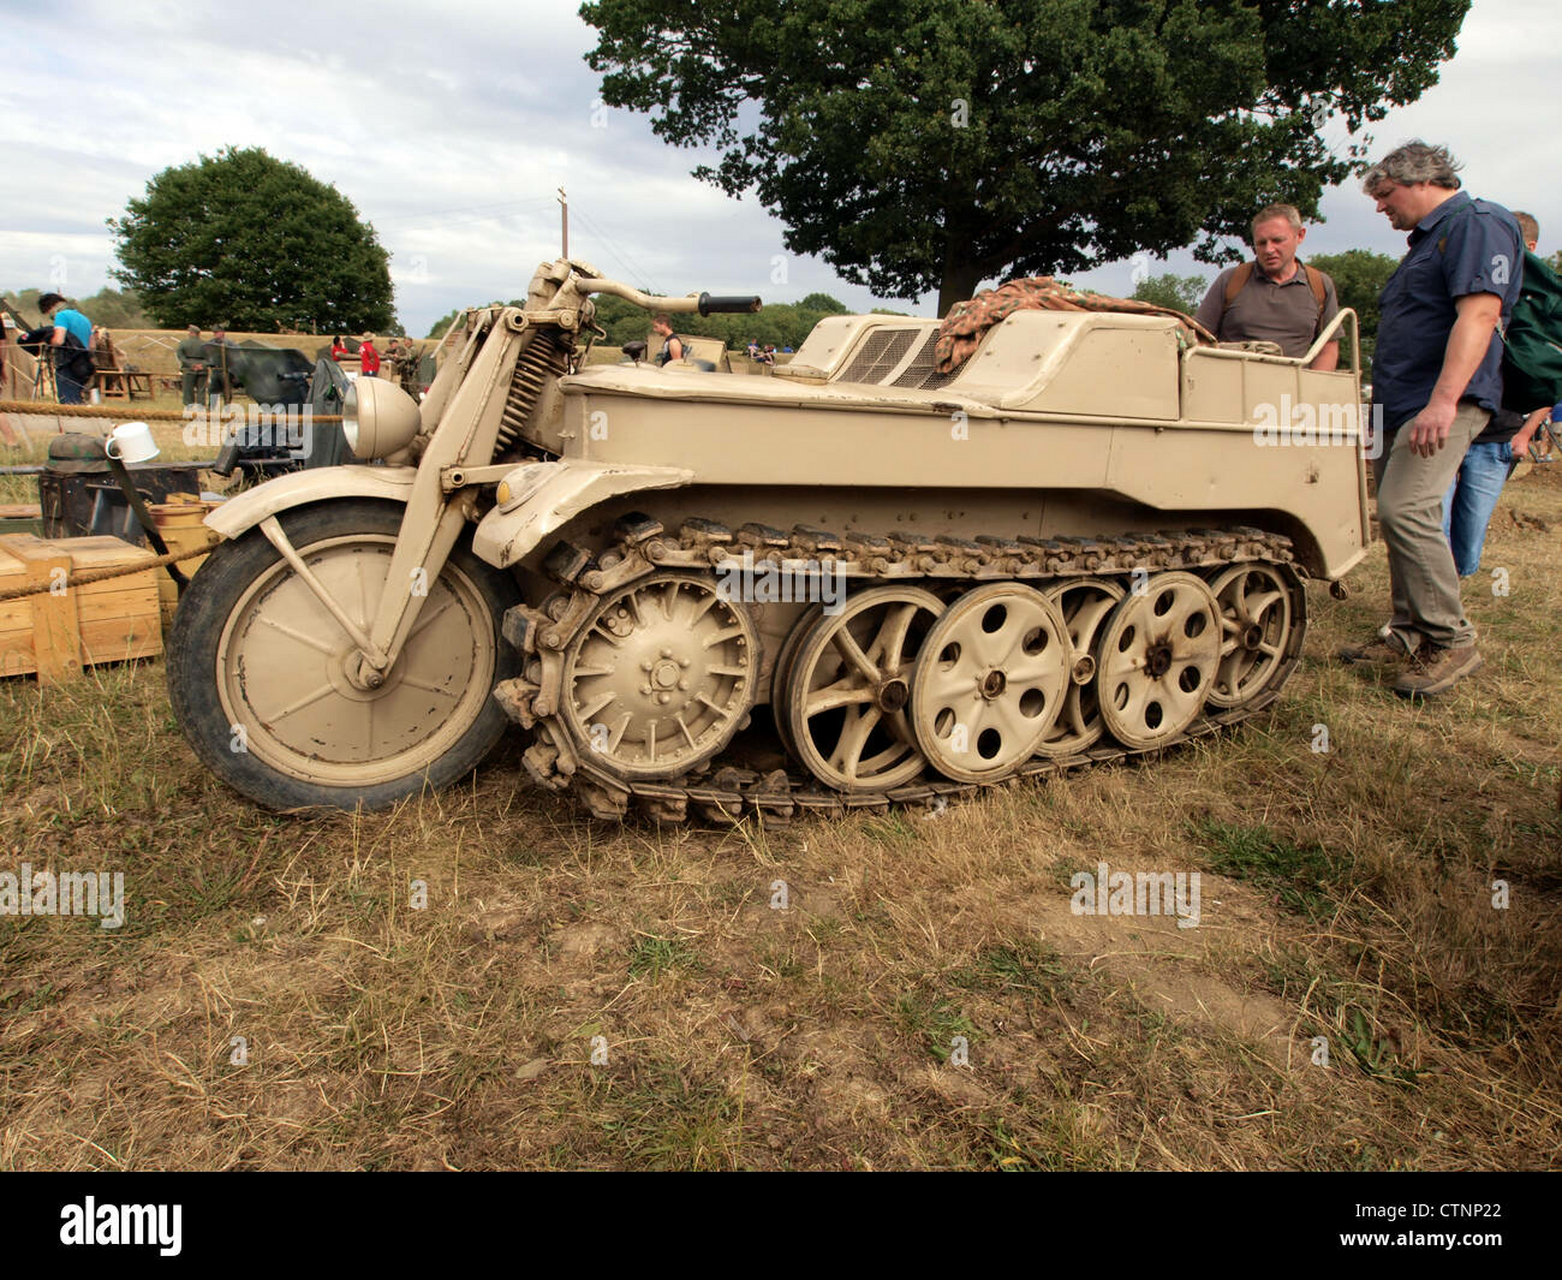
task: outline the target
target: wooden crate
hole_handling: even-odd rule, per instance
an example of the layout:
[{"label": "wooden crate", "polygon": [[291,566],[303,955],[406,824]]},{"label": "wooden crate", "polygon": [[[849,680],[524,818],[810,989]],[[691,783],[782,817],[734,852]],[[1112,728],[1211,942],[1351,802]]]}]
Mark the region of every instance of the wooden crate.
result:
[{"label": "wooden crate", "polygon": [[[0,676],[35,673],[41,683],[53,683],[79,675],[82,665],[158,655],[163,651],[156,577],[162,569],[148,570],[95,583],[0,601]],[[0,592],[27,585],[47,587],[69,575],[154,561],[154,554],[113,537],[101,536],[46,540],[29,534],[0,535]]]},{"label": "wooden crate", "polygon": [[43,534],[42,509],[38,504],[12,504],[0,503],[0,535],[20,533]]}]

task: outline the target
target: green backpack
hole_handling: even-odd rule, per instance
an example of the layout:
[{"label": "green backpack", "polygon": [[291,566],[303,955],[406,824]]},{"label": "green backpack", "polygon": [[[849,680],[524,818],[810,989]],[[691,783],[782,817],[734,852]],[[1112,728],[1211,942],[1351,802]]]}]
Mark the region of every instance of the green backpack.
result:
[{"label": "green backpack", "polygon": [[1503,408],[1527,414],[1533,410],[1562,402],[1562,280],[1536,253],[1525,251],[1521,294],[1514,306],[1508,323],[1502,334],[1504,345],[1503,368]]}]

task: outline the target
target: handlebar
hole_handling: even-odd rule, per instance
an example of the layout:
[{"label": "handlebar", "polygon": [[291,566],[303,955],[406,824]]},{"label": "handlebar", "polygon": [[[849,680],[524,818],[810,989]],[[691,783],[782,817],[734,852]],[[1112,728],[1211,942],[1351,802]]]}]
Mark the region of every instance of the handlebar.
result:
[{"label": "handlebar", "polygon": [[698,310],[702,316],[714,313],[758,313],[762,304],[759,296],[712,296],[707,293],[700,293],[698,301]]},{"label": "handlebar", "polygon": [[762,305],[759,296],[712,296],[707,293],[678,297],[650,295],[616,281],[591,277],[579,277],[574,282],[574,288],[583,294],[597,293],[618,296],[646,310],[679,313],[697,312],[703,316],[718,312],[752,313],[758,311]]}]

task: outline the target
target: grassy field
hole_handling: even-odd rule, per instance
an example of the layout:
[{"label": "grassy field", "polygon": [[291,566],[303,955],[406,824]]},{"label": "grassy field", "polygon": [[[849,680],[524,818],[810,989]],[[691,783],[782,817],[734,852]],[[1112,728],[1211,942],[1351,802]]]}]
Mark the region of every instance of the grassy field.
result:
[{"label": "grassy field", "polygon": [[[172,722],[159,661],[120,666],[42,694],[28,679],[0,683],[0,869],[123,870],[127,919],[117,931],[85,918],[0,919],[0,1168],[484,1168],[1475,1169],[1555,1167],[1562,1145],[1562,825],[1557,808],[1562,694],[1552,666],[1562,605],[1562,465],[1511,483],[1494,518],[1483,575],[1466,586],[1487,667],[1444,700],[1416,707],[1394,698],[1380,677],[1334,666],[1326,655],[1379,622],[1387,596],[1382,547],[1354,574],[1345,603],[1314,587],[1307,655],[1279,704],[1247,726],[1147,763],[1008,788],[948,809],[720,830],[596,825],[525,783],[514,740],[462,788],[369,816],[271,817],[240,801],[199,768]],[[1105,861],[1113,871],[1199,871],[1202,921],[1073,914],[1069,877]],[[1509,595],[1492,595],[1491,568],[1507,569]]]}]

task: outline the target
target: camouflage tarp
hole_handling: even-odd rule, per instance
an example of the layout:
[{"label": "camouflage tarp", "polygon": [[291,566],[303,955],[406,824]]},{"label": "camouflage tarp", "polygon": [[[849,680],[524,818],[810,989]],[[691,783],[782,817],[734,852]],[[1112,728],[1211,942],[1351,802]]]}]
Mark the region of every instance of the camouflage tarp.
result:
[{"label": "camouflage tarp", "polygon": [[941,325],[935,349],[935,370],[944,375],[960,367],[975,352],[986,330],[1016,311],[1028,309],[1115,312],[1168,316],[1180,323],[1180,337],[1185,345],[1216,344],[1216,337],[1184,313],[1151,303],[1076,291],[1048,276],[1011,280],[995,290],[982,291],[969,301],[956,304]]}]

